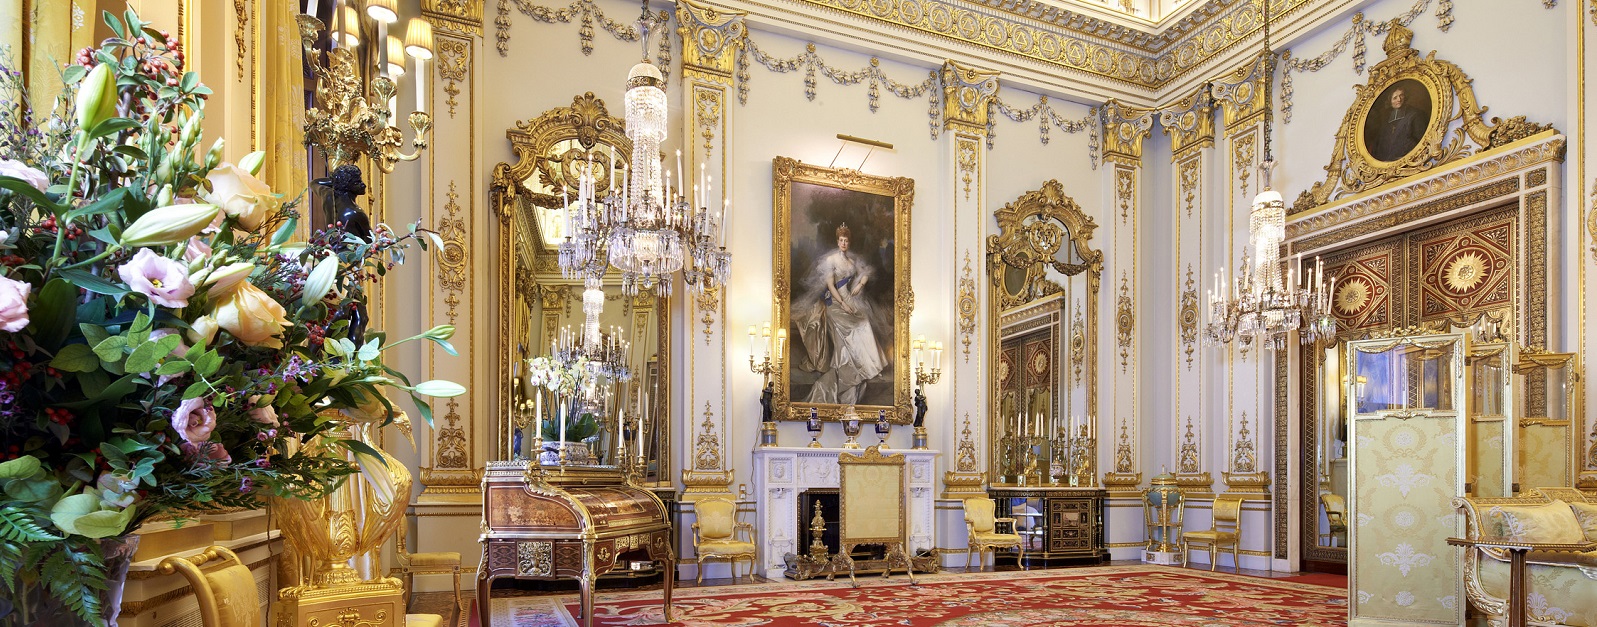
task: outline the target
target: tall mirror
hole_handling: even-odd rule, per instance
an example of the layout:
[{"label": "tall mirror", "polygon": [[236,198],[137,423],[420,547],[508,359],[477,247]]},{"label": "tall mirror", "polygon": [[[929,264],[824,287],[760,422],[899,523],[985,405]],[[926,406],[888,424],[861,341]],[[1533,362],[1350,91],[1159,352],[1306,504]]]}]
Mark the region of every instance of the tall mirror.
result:
[{"label": "tall mirror", "polygon": [[1064,191],[1057,180],[1049,180],[1041,189],[1029,192],[995,212],[999,234],[988,237],[987,267],[993,328],[991,352],[991,484],[1003,486],[1095,486],[1097,308],[1103,253],[1088,246],[1096,225]]},{"label": "tall mirror", "polygon": [[[586,319],[585,307],[599,307],[598,331],[607,341],[618,340],[628,346],[626,363],[632,377],[602,386],[594,402],[592,425],[578,419],[566,435],[567,444],[587,444],[594,463],[609,465],[633,464],[640,454],[644,460],[642,479],[647,485],[670,485],[669,372],[669,300],[650,293],[627,296],[613,270],[601,279],[602,303],[585,303],[584,279],[563,276],[558,265],[558,245],[568,235],[567,206],[576,201],[579,176],[592,171],[598,199],[626,176],[631,148],[622,119],[610,115],[604,102],[590,92],[574,97],[570,106],[551,109],[506,131],[518,161],[498,164],[493,171],[492,197],[505,228],[501,240],[502,280],[499,306],[505,339],[500,347],[506,380],[501,387],[502,409],[498,414],[496,451],[502,460],[527,456],[538,406],[538,391],[522,381],[526,360],[551,354],[553,345],[582,332]],[[556,421],[546,419],[544,440],[559,439]],[[641,439],[638,435],[640,413],[644,418]]]}]

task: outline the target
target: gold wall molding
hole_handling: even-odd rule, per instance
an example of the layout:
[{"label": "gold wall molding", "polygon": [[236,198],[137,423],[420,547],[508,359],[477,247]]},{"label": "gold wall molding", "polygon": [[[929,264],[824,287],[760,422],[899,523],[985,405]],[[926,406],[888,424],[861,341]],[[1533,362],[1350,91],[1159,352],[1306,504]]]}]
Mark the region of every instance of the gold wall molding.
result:
[{"label": "gold wall molding", "polygon": [[484,0],[421,0],[421,12],[423,17],[436,28],[449,30],[464,34],[479,36],[483,34]]},{"label": "gold wall molding", "polygon": [[721,9],[699,4],[690,0],[677,0],[676,14],[678,25],[677,32],[683,42],[683,67],[690,67],[719,74],[724,77],[732,77],[738,50],[742,49],[747,39],[746,12]]},{"label": "gold wall molding", "polygon": [[942,69],[941,79],[943,94],[943,124],[950,129],[961,126],[973,131],[988,128],[991,105],[999,90],[999,72],[966,65],[953,60],[945,60]]},{"label": "gold wall molding", "polygon": [[1212,101],[1220,106],[1224,124],[1227,129],[1240,128],[1250,123],[1255,116],[1262,115],[1266,106],[1264,90],[1265,83],[1268,79],[1273,61],[1271,56],[1261,53],[1251,62],[1240,66],[1211,81],[1210,92]]},{"label": "gold wall molding", "polygon": [[[1177,101],[1171,107],[1160,110],[1158,117],[1164,133],[1171,138],[1172,159],[1179,162],[1190,152],[1213,146],[1215,131],[1212,99],[1209,86],[1206,84],[1187,96]],[[1190,209],[1191,204],[1189,199],[1187,205]]]},{"label": "gold wall molding", "polygon": [[1150,135],[1156,111],[1154,109],[1130,106],[1112,99],[1103,106],[1104,143],[1103,148],[1105,160],[1140,167],[1144,140]]},{"label": "gold wall molding", "polygon": [[448,185],[443,217],[439,224],[439,235],[444,244],[438,252],[436,281],[438,285],[446,294],[444,301],[448,308],[447,314],[452,326],[457,322],[458,308],[461,303],[460,296],[466,288],[469,275],[469,260],[466,224],[460,213],[459,197],[455,180],[451,179]]},{"label": "gold wall molding", "polygon": [[[1505,120],[1483,118],[1485,109],[1477,103],[1470,78],[1456,65],[1431,55],[1423,57],[1412,47],[1413,33],[1395,19],[1390,22],[1383,47],[1388,57],[1370,69],[1368,83],[1357,87],[1355,97],[1335,135],[1337,139],[1329,164],[1325,168],[1328,177],[1300,194],[1288,212],[1294,214],[1304,212],[1341,197],[1361,193],[1451,162],[1469,159],[1475,152],[1503,146],[1550,129],[1549,125],[1530,123],[1522,116]],[[1376,102],[1392,85],[1416,83],[1426,89],[1431,108],[1426,113],[1426,127],[1416,146],[1403,155],[1387,162],[1372,154],[1364,144],[1366,117],[1383,104]],[[1456,129],[1450,123],[1461,120]]]},{"label": "gold wall molding", "polygon": [[1200,317],[1196,288],[1195,273],[1191,263],[1188,263],[1184,285],[1180,299],[1180,307],[1178,313],[1178,320],[1180,332],[1180,340],[1185,357],[1187,370],[1191,370],[1194,364],[1194,359],[1198,343],[1198,328]]},{"label": "gold wall molding", "polygon": [[977,306],[976,284],[971,263],[972,259],[970,249],[966,249],[963,267],[958,283],[958,325],[963,354],[965,361],[969,362],[971,342],[976,328]]},{"label": "gold wall molding", "polygon": [[1135,328],[1135,317],[1134,298],[1131,292],[1128,274],[1123,271],[1117,304],[1116,326],[1117,330],[1117,342],[1119,347],[1123,374],[1129,372],[1129,367]]},{"label": "gold wall molding", "polygon": [[462,39],[446,38],[437,38],[436,42],[437,50],[437,68],[439,77],[446,81],[444,91],[448,96],[447,102],[451,119],[456,116],[459,103],[457,99],[460,93],[459,85],[466,80],[470,70],[472,46],[470,42]]},{"label": "gold wall molding", "polygon": [[[248,55],[246,33],[250,22],[245,0],[233,0],[233,5],[235,16],[234,42],[236,47],[235,61],[236,65],[236,82],[243,82],[245,77],[245,62]],[[74,3],[75,12],[81,12]]]}]

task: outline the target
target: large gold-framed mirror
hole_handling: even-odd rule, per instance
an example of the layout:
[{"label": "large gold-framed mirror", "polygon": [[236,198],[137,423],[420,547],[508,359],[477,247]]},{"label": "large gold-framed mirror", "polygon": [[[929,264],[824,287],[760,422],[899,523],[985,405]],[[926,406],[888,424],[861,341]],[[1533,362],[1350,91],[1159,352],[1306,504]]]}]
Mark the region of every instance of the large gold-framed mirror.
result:
[{"label": "large gold-framed mirror", "polygon": [[[497,295],[501,337],[500,411],[496,412],[495,450],[500,459],[514,459],[517,429],[526,429],[527,413],[519,405],[529,396],[514,379],[525,359],[548,354],[551,341],[565,329],[582,328],[583,279],[563,277],[558,265],[558,245],[566,236],[565,207],[575,200],[578,176],[591,169],[599,198],[628,172],[632,143],[624,134],[624,120],[611,115],[603,101],[590,92],[574,97],[570,106],[553,108],[530,120],[518,122],[505,133],[517,158],[514,163],[499,163],[493,170],[491,197],[502,227],[499,242],[500,283]],[[616,385],[611,395],[625,397],[626,407],[636,407],[646,397],[648,420],[642,442],[646,466],[642,481],[655,485],[670,485],[670,310],[668,298],[645,293],[630,297],[622,291],[619,276],[611,272],[600,281],[605,301],[598,325],[608,334],[621,333],[630,344],[631,381]],[[597,463],[618,464],[612,443],[621,430],[613,415],[601,420]],[[638,450],[630,447],[626,455],[635,458]],[[632,429],[634,415],[628,414],[628,429]]]},{"label": "large gold-framed mirror", "polygon": [[990,293],[989,368],[991,385],[989,399],[990,482],[996,485],[1096,485],[1098,300],[1103,268],[1103,254],[1089,245],[1096,223],[1066,194],[1058,180],[1048,180],[1040,189],[1028,192],[994,212],[999,233],[988,237],[986,271]]}]

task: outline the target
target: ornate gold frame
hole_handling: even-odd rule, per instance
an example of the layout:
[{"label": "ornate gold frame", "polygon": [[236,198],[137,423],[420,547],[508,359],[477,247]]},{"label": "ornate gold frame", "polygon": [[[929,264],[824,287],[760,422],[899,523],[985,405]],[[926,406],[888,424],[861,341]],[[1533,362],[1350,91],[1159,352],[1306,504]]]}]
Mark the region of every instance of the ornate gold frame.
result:
[{"label": "ornate gold frame", "polygon": [[[489,196],[492,209],[500,221],[496,252],[499,272],[495,295],[502,345],[498,347],[500,380],[498,410],[494,413],[501,421],[510,419],[515,408],[510,374],[519,357],[516,344],[528,335],[534,322],[529,315],[537,307],[564,306],[567,299],[559,291],[575,283],[560,276],[555,253],[543,249],[543,239],[534,216],[535,207],[560,208],[562,198],[556,193],[536,193],[521,184],[530,177],[539,176],[555,191],[566,187],[566,167],[595,153],[599,145],[609,146],[625,160],[631,153],[631,140],[626,136],[624,119],[610,115],[604,101],[588,92],[573,97],[571,106],[553,108],[532,119],[518,122],[505,132],[517,160],[498,163],[493,167]],[[659,391],[651,401],[656,422],[650,427],[660,435],[659,477],[662,483],[670,483],[670,423],[671,306],[663,297],[651,305],[657,319]],[[576,140],[583,150],[551,155],[553,147],[566,140]],[[609,188],[609,170],[600,173],[596,188]]]},{"label": "ornate gold frame", "polygon": [[[1001,312],[1062,291],[1062,287],[1045,277],[1048,267],[1068,276],[1086,273],[1085,336],[1071,337],[1069,368],[1083,369],[1089,417],[1095,417],[1098,404],[1098,382],[1097,371],[1099,326],[1098,311],[1103,268],[1103,252],[1090,247],[1089,243],[1098,225],[1065,193],[1059,180],[1049,180],[1039,189],[1028,192],[994,212],[999,234],[988,236],[986,247],[990,294],[988,372],[996,370],[999,357]],[[1010,294],[1004,287],[1005,267],[1024,271],[1020,295]],[[1001,394],[997,377],[989,377],[989,416],[997,416]],[[1063,246],[1065,234],[1082,263],[1073,264],[1057,261],[1054,257]],[[989,459],[999,459],[997,421],[989,420],[988,426]],[[1096,448],[1088,476],[1096,476]],[[1096,426],[1090,418],[1088,423],[1096,440]],[[1058,370],[1063,376],[1065,364],[1061,363]],[[989,478],[995,477],[989,467]]]},{"label": "ornate gold frame", "polygon": [[[1470,157],[1477,151],[1502,146],[1546,130],[1551,126],[1531,123],[1522,116],[1501,120],[1493,117],[1489,124],[1484,117],[1486,109],[1478,104],[1469,77],[1454,63],[1436,59],[1434,51],[1423,57],[1412,46],[1413,32],[1394,19],[1382,45],[1388,57],[1370,69],[1368,83],[1356,87],[1356,94],[1336,134],[1337,140],[1330,163],[1325,168],[1327,178],[1299,194],[1290,211],[1294,214],[1310,210],[1347,195],[1360,193],[1438,166]],[[1380,161],[1371,156],[1363,142],[1364,122],[1376,100],[1387,87],[1410,78],[1426,86],[1431,96],[1431,114],[1426,131],[1416,148],[1395,162]],[[1453,122],[1459,122],[1457,129],[1449,132]]]},{"label": "ornate gold frame", "polygon": [[[800,182],[894,198],[894,399],[893,407],[856,405],[862,416],[877,410],[888,409],[890,423],[904,425],[912,422],[909,363],[909,324],[914,305],[914,293],[910,282],[911,242],[911,210],[914,194],[914,181],[906,177],[876,176],[849,169],[839,169],[807,164],[788,157],[776,157],[773,161],[773,307],[776,328],[787,329],[790,324],[789,282],[791,234],[787,231],[791,213],[791,184]],[[777,420],[807,420],[810,404],[796,405],[791,401],[789,383],[791,359],[782,364],[776,383],[772,413]],[[826,421],[839,421],[846,406],[831,404],[815,404],[820,418]]]}]

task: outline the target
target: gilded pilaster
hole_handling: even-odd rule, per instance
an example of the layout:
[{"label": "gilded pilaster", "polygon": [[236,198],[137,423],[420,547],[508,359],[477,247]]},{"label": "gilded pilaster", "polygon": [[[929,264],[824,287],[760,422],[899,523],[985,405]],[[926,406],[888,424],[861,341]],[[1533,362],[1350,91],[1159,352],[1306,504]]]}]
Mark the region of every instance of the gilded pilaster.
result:
[{"label": "gilded pilaster", "polygon": [[1584,228],[1577,228],[1574,239],[1580,304],[1574,327],[1576,338],[1567,343],[1581,355],[1580,403],[1572,410],[1578,478],[1576,484],[1584,490],[1597,491],[1597,405],[1585,400],[1591,393],[1586,378],[1592,370],[1591,346],[1597,343],[1597,325],[1590,322],[1588,316],[1597,306],[1597,291],[1589,285],[1597,275],[1597,177],[1591,164],[1597,163],[1597,147],[1591,146],[1593,134],[1588,126],[1597,116],[1597,100],[1587,97],[1587,84],[1597,84],[1597,76],[1590,76],[1597,67],[1589,41],[1597,30],[1597,4],[1591,5],[1588,19],[1583,19],[1581,3],[1572,3],[1568,9],[1573,30],[1576,83],[1581,87],[1577,92],[1577,135],[1574,145],[1579,146],[1571,193],[1565,197],[1584,214]]},{"label": "gilded pilaster", "polygon": [[[1226,181],[1225,210],[1217,213],[1216,233],[1209,248],[1230,281],[1242,265],[1250,242],[1249,221],[1252,199],[1263,187],[1259,167],[1263,157],[1262,134],[1266,108],[1265,85],[1270,76],[1270,57],[1264,55],[1211,83],[1212,98],[1220,106],[1225,127],[1224,151],[1227,164],[1215,179]],[[1270,480],[1259,454],[1274,410],[1270,355],[1262,347],[1232,343],[1210,352],[1206,369],[1227,374],[1207,384],[1205,390],[1223,401],[1208,405],[1219,409],[1225,418],[1226,435],[1221,450],[1226,451],[1223,476],[1229,491],[1263,495]]]},{"label": "gilded pilaster", "polygon": [[[1104,446],[1110,446],[1115,467],[1102,476],[1110,492],[1135,492],[1141,479],[1141,421],[1137,396],[1140,376],[1138,322],[1140,318],[1139,277],[1136,261],[1143,171],[1142,158],[1144,141],[1150,134],[1157,111],[1110,101],[1103,108],[1105,181],[1110,200],[1107,219],[1112,225],[1112,244],[1105,247],[1107,261],[1105,271],[1107,298],[1101,301],[1112,309],[1099,313],[1113,319],[1113,344],[1099,353],[1099,371],[1112,374],[1109,402],[1097,404],[1098,415],[1089,405],[1088,436]],[[1114,434],[1112,440],[1097,437],[1100,432]],[[1095,460],[1093,465],[1095,477],[1098,466]]]},{"label": "gilded pilaster", "polygon": [[[683,43],[683,156],[688,164],[702,164],[716,183],[711,189],[720,196],[720,207],[733,195],[731,162],[728,156],[730,117],[735,109],[729,106],[736,51],[746,44],[745,12],[727,10],[687,0],[679,0],[675,9],[679,35]],[[690,320],[703,322],[702,340],[693,333],[686,342],[689,373],[682,433],[692,434],[684,439],[686,465],[682,473],[685,501],[712,496],[732,497],[733,472],[725,461],[728,436],[726,300],[722,290],[709,290],[686,305]],[[737,228],[735,221],[727,226],[729,232]]]},{"label": "gilded pilaster", "polygon": [[1203,255],[1203,223],[1211,206],[1208,179],[1213,169],[1215,134],[1213,103],[1208,86],[1204,86],[1160,112],[1160,125],[1171,139],[1173,204],[1170,215],[1174,228],[1175,251],[1172,260],[1177,289],[1174,318],[1176,343],[1169,355],[1169,370],[1172,374],[1172,410],[1162,427],[1174,443],[1170,466],[1182,491],[1188,494],[1205,494],[1212,491],[1211,458],[1206,453],[1210,425],[1205,419],[1203,386],[1208,369],[1200,367],[1200,328],[1203,316],[1198,293],[1213,265]]},{"label": "gilded pilaster", "polygon": [[[417,501],[417,508],[480,503],[479,482],[490,448],[486,416],[496,415],[495,405],[509,402],[509,381],[503,377],[477,376],[494,370],[486,365],[506,358],[502,351],[514,351],[515,342],[496,340],[513,334],[510,316],[498,316],[497,328],[490,328],[491,316],[474,314],[488,292],[513,293],[515,279],[506,262],[500,267],[490,266],[492,259],[480,259],[474,251],[489,250],[490,231],[502,239],[513,236],[508,215],[495,216],[484,210],[476,150],[478,132],[475,87],[482,38],[458,21],[435,30],[435,49],[446,52],[444,62],[426,65],[426,74],[415,79],[429,81],[427,111],[438,112],[440,94],[454,101],[455,114],[433,116],[436,137],[449,138],[435,143],[427,160],[426,180],[417,190],[426,201],[421,209],[425,223],[438,232],[443,245],[430,256],[427,281],[436,287],[429,294],[425,309],[426,325],[451,324],[457,328],[453,342],[460,352],[457,358],[429,351],[426,358],[430,378],[448,378],[473,382],[495,381],[488,385],[469,385],[467,395],[441,401],[434,408],[434,425],[419,474],[424,487]],[[403,188],[414,184],[394,176],[387,183]],[[454,85],[452,92],[440,89],[443,85]],[[417,534],[418,542],[425,542],[426,534]]]},{"label": "gilded pilaster", "polygon": [[[942,405],[952,411],[927,417],[928,430],[934,430],[943,451],[957,451],[944,475],[944,497],[959,498],[981,492],[986,464],[980,457],[986,450],[986,381],[992,347],[985,341],[970,341],[965,329],[991,329],[987,303],[988,291],[984,283],[975,278],[972,268],[983,268],[984,243],[991,214],[987,209],[985,184],[986,158],[985,136],[989,109],[999,90],[999,72],[967,66],[951,60],[945,61],[940,76],[943,93],[945,133],[941,137],[954,177],[943,192],[954,201],[953,253],[942,260],[951,276],[961,277],[952,298],[932,300],[951,303],[950,310],[931,314],[943,325],[939,335],[950,338],[961,335],[960,351],[951,351],[945,362],[945,385],[953,397]],[[974,431],[955,428],[973,416],[978,422]],[[977,340],[993,335],[976,333]]]}]

